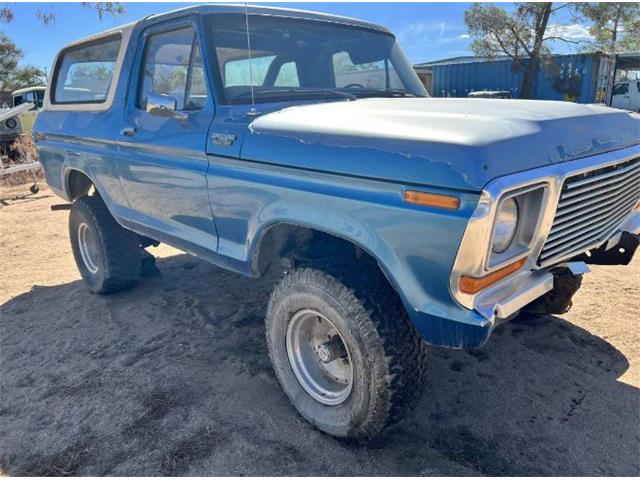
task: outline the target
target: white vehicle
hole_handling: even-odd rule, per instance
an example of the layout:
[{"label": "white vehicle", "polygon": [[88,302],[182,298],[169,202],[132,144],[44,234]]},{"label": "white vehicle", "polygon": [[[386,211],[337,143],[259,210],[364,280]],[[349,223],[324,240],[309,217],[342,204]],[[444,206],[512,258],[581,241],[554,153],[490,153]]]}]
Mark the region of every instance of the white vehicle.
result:
[{"label": "white vehicle", "polygon": [[623,109],[638,112],[640,112],[640,80],[629,81],[619,82],[614,85],[612,95],[611,106],[615,108]]},{"label": "white vehicle", "polygon": [[23,130],[22,133],[31,135],[33,125],[36,117],[43,105],[44,95],[46,90],[46,86],[33,86],[14,91],[12,92],[13,106],[14,107],[27,103],[31,104],[31,108],[27,111],[21,114],[20,118]]}]

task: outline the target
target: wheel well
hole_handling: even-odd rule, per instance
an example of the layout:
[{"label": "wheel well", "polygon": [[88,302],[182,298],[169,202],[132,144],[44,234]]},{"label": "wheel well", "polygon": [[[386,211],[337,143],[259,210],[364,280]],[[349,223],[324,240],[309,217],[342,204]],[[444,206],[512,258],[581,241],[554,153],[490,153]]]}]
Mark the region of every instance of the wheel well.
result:
[{"label": "wheel well", "polygon": [[375,263],[378,263],[369,253],[350,241],[325,232],[302,226],[290,224],[278,224],[268,229],[261,237],[254,253],[252,265],[254,273],[259,277],[272,267],[291,268],[329,258],[342,258],[347,262],[357,260],[368,259]]},{"label": "wheel well", "polygon": [[83,173],[77,170],[72,170],[69,174],[67,180],[67,193],[70,200],[74,200],[88,193],[93,185],[93,183],[90,178]]}]

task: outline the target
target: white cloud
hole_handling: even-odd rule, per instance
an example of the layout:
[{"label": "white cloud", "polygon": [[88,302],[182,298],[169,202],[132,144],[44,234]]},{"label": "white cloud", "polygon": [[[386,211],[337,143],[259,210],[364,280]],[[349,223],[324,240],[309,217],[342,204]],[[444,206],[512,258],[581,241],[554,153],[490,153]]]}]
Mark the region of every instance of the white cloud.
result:
[{"label": "white cloud", "polygon": [[589,32],[587,26],[577,23],[574,24],[564,25],[551,24],[547,29],[546,36],[560,37],[567,40],[576,41],[592,40],[593,38]]},{"label": "white cloud", "polygon": [[397,35],[398,39],[402,42],[414,42],[423,40],[425,36],[430,35],[428,36],[438,35],[443,36],[448,28],[446,22],[442,21],[425,21],[423,22],[417,22],[409,24],[400,31]]},{"label": "white cloud", "polygon": [[426,49],[444,45],[469,38],[469,34],[461,34],[462,27],[454,26],[443,21],[424,21],[422,22],[416,22],[409,24],[398,32],[397,37],[401,45],[408,50]]}]

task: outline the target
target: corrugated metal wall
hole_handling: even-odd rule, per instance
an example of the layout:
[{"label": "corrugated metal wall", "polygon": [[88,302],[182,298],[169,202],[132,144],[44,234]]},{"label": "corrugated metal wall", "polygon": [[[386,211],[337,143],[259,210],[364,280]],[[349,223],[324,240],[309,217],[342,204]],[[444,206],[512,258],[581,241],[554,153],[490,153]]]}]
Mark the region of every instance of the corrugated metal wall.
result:
[{"label": "corrugated metal wall", "polygon": [[[433,95],[437,97],[466,97],[470,91],[485,90],[510,90],[514,98],[519,98],[522,79],[522,73],[512,71],[512,64],[511,60],[489,61],[445,64],[433,66]],[[556,56],[553,59],[557,70],[553,76],[541,67],[538,71],[537,77],[534,83],[532,98],[550,100],[569,100],[581,103],[591,103],[595,101],[599,58],[597,54]]]}]

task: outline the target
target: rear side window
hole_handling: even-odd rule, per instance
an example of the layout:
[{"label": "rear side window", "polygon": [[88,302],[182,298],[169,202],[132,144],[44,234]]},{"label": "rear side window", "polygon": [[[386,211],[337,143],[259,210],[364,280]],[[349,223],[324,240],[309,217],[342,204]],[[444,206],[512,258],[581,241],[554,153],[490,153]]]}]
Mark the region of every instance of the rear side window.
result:
[{"label": "rear side window", "polygon": [[403,84],[392,65],[385,64],[385,60],[380,60],[368,63],[356,64],[352,61],[350,54],[346,51],[342,51],[333,54],[332,59],[336,87],[343,88],[349,86],[353,86],[363,88],[383,89],[388,88],[403,88]]},{"label": "rear side window", "polygon": [[[229,60],[224,63],[224,81],[226,87],[253,85],[263,85],[268,71],[276,56],[274,55],[261,55],[259,56],[254,54],[253,58],[250,60],[248,56],[238,59]],[[250,80],[250,71],[252,78]]]},{"label": "rear side window", "polygon": [[[250,62],[249,57],[227,61],[224,65],[224,82],[226,87],[254,85],[263,86],[267,83],[270,71],[274,68],[274,64],[276,69],[271,73],[276,75],[272,78],[273,86],[282,87],[300,87],[296,63],[292,61],[284,63],[278,61],[276,55],[254,56]],[[250,81],[250,71],[253,78]]]},{"label": "rear side window", "polygon": [[274,86],[299,87],[300,83],[298,75],[297,66],[295,62],[287,62],[282,65],[279,70],[278,74],[274,83]]},{"label": "rear side window", "polygon": [[104,103],[108,95],[121,43],[120,36],[105,39],[69,49],[64,51],[58,63],[54,78],[54,86],[52,100],[53,104],[98,103]]}]

